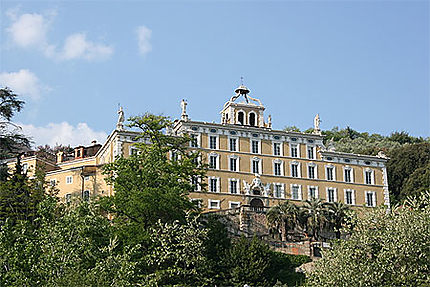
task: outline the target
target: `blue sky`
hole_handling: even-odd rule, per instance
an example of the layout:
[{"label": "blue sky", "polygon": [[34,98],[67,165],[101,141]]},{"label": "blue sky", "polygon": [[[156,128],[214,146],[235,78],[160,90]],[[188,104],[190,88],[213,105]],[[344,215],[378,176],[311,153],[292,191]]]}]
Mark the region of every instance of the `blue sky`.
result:
[{"label": "blue sky", "polygon": [[220,121],[219,111],[239,84],[242,75],[252,95],[260,99],[266,107],[266,117],[271,113],[275,130],[294,125],[302,129],[311,127],[316,113],[321,114],[321,129],[349,126],[357,130],[387,135],[394,131],[404,130],[415,136],[430,137],[430,112],[429,1],[201,1],[150,2],[146,1],[1,1],[0,68],[0,85],[11,87],[26,100],[25,110],[15,118],[38,143],[88,144],[93,137],[101,141],[115,127],[118,102],[125,108],[126,116],[142,114],[147,111],[177,118],[180,113],[179,101],[184,98],[188,101],[188,113],[193,120]]}]

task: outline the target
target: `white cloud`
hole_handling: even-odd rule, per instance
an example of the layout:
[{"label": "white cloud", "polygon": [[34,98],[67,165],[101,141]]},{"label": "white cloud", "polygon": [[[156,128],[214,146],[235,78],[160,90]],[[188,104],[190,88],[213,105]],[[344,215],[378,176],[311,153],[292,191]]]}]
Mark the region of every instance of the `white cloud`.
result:
[{"label": "white cloud", "polygon": [[22,128],[24,134],[32,138],[35,144],[35,146],[48,144],[53,147],[57,144],[76,146],[81,145],[90,145],[93,140],[97,140],[98,143],[104,143],[108,135],[103,131],[95,131],[88,126],[87,123],[79,123],[75,126],[65,122],[59,123],[49,123],[48,125],[39,127],[33,125],[19,124]]},{"label": "white cloud", "polygon": [[111,46],[100,44],[95,43],[87,40],[85,33],[76,33],[67,37],[64,44],[63,48],[58,54],[58,58],[68,60],[74,59],[78,59],[80,58],[90,60],[102,60],[110,57],[113,53],[113,49]]},{"label": "white cloud", "polygon": [[11,89],[15,93],[21,96],[28,97],[32,99],[32,100],[36,100],[40,98],[42,91],[47,91],[50,89],[47,87],[42,85],[36,75],[30,71],[26,69],[22,69],[17,72],[12,72],[8,73],[6,72],[0,73],[0,87],[7,87]]},{"label": "white cloud", "polygon": [[18,17],[14,14],[8,13],[9,17],[16,19],[12,24],[7,30],[11,37],[14,43],[21,47],[31,47],[33,46],[41,48],[46,45],[46,36],[49,24],[49,21],[43,16],[39,14],[23,14]]},{"label": "white cloud", "polygon": [[140,26],[136,29],[138,41],[138,46],[140,54],[144,55],[151,51],[152,49],[152,47],[150,41],[152,33],[152,31],[148,28],[144,26]]},{"label": "white cloud", "polygon": [[17,15],[17,11],[10,10],[6,13],[13,23],[7,28],[10,38],[15,45],[24,48],[35,48],[42,52],[46,57],[61,60],[85,59],[86,60],[103,60],[107,59],[112,55],[114,50],[112,46],[87,40],[85,33],[75,33],[67,36],[61,49],[50,42],[47,37],[47,33],[52,24],[52,19],[56,14],[53,12],[46,16],[38,13]]}]

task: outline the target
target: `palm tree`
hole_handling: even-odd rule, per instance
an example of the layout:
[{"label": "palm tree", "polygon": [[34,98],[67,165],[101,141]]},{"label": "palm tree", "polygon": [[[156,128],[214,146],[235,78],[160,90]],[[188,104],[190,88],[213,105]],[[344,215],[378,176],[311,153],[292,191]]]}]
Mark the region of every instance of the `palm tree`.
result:
[{"label": "palm tree", "polygon": [[270,226],[274,227],[281,232],[281,240],[284,241],[287,239],[287,231],[292,230],[297,226],[299,213],[299,209],[296,205],[291,203],[287,200],[281,204],[271,207],[267,213],[267,220]]},{"label": "palm tree", "polygon": [[341,235],[341,231],[340,230],[342,226],[345,222],[347,215],[350,210],[348,206],[341,202],[332,202],[327,205],[328,209],[328,219],[331,227],[333,227],[336,235],[336,239],[340,239]]},{"label": "palm tree", "polygon": [[321,232],[325,225],[327,221],[327,214],[328,210],[327,208],[327,204],[320,199],[314,198],[305,202],[301,209],[301,219],[303,223],[304,228],[307,232],[313,239],[318,240]]}]

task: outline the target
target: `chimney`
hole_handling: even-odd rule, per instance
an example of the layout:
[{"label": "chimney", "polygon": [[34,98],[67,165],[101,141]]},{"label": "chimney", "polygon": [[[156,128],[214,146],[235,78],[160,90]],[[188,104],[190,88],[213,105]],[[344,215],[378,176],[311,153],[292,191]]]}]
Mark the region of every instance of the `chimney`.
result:
[{"label": "chimney", "polygon": [[64,152],[63,151],[59,151],[57,154],[57,162],[56,160],[57,164],[62,162],[63,160],[63,156]]},{"label": "chimney", "polygon": [[96,145],[97,144],[97,140],[93,140],[91,143],[92,145]]}]

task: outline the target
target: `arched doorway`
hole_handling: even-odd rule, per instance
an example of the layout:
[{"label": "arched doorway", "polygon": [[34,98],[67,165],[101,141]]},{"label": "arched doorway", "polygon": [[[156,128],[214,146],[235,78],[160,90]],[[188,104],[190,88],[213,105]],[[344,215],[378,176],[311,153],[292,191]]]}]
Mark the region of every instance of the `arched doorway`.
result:
[{"label": "arched doorway", "polygon": [[262,200],[258,198],[253,198],[250,202],[250,207],[252,211],[259,212],[263,212],[264,210],[264,204]]}]

